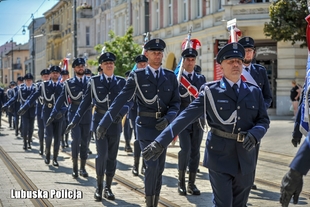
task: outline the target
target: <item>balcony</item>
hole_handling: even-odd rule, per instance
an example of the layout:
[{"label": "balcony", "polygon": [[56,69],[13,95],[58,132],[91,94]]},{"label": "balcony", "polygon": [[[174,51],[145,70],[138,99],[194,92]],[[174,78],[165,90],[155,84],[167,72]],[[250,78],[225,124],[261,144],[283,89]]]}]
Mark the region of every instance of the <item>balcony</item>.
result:
[{"label": "balcony", "polygon": [[80,18],[93,18],[93,15],[91,7],[90,10],[88,7],[87,9],[85,8],[83,9],[81,9],[77,11],[77,17]]}]

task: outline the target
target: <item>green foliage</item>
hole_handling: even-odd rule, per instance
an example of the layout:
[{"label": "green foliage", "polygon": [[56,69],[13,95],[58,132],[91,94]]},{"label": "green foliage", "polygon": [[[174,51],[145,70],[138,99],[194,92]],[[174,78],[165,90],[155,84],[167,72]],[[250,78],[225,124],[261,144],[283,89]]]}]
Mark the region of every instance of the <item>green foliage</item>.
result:
[{"label": "green foliage", "polygon": [[[114,74],[117,75],[124,76],[125,72],[132,69],[135,64],[134,59],[137,55],[141,54],[142,50],[142,47],[138,44],[134,42],[133,37],[133,27],[129,27],[124,36],[118,36],[112,31],[108,32],[111,39],[111,41],[107,42],[104,43],[104,45],[100,44],[99,44],[95,46],[95,50],[100,54],[101,54],[102,48],[105,46],[105,52],[111,52],[115,55],[117,59],[115,62],[115,69]],[[90,65],[94,65],[98,66],[98,60],[100,56],[99,54],[96,61],[88,61],[89,66]]]},{"label": "green foliage", "polygon": [[270,5],[269,9],[270,21],[269,23],[265,23],[264,28],[264,32],[266,36],[271,37],[271,39],[278,41],[291,41],[293,46],[297,41],[303,41],[301,47],[306,46],[306,31],[307,23],[304,18],[308,15],[307,0],[276,0]]}]

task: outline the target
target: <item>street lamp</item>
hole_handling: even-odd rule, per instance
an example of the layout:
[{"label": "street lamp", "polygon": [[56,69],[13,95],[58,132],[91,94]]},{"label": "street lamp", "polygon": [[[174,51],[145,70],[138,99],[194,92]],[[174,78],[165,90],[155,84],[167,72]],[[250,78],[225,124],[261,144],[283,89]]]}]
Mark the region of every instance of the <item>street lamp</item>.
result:
[{"label": "street lamp", "polygon": [[31,54],[32,58],[32,74],[36,75],[34,74],[36,74],[35,71],[35,47],[34,49],[35,45],[34,40],[35,42],[34,33],[34,23],[35,25],[34,15],[32,14],[32,37],[31,35],[32,41],[32,50]]},{"label": "street lamp", "polygon": [[11,49],[12,53],[12,54],[11,58],[12,56],[11,61],[11,81],[15,80],[14,79],[13,74],[14,76],[13,67],[14,66],[13,59],[13,46],[14,42],[13,41],[13,37],[11,40],[12,45],[11,43],[12,47],[12,51]]}]

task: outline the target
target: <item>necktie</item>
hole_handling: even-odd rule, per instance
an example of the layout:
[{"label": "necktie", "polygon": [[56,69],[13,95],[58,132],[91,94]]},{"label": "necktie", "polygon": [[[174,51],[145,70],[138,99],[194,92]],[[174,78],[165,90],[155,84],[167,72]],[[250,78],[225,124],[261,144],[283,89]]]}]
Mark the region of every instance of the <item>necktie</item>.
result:
[{"label": "necktie", "polygon": [[245,69],[248,73],[249,72],[249,68],[246,67]]},{"label": "necktie", "polygon": [[236,83],[233,85],[233,89],[236,96],[238,99],[238,92],[239,94],[238,89],[238,85]]},{"label": "necktie", "polygon": [[191,79],[192,75],[193,74],[188,74],[188,78],[191,83],[192,77]]},{"label": "necktie", "polygon": [[80,80],[81,85],[83,82],[81,77]]},{"label": "necktie", "polygon": [[157,70],[154,72],[156,73],[155,77],[158,82],[159,76],[159,71]]},{"label": "necktie", "polygon": [[54,87],[58,86],[57,85],[56,81],[55,83],[54,81]]},{"label": "necktie", "polygon": [[110,77],[107,78],[108,82],[108,86],[110,87],[111,79]]}]

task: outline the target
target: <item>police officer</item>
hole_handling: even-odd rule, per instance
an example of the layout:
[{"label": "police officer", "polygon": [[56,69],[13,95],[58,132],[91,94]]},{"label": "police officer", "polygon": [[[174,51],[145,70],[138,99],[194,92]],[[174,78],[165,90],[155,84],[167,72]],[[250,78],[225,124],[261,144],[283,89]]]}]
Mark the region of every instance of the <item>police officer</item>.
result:
[{"label": "police officer", "polygon": [[[11,81],[9,87],[9,89],[7,91],[6,102],[10,100],[13,96],[14,98],[15,90],[14,92],[14,87],[17,85],[15,81]],[[10,108],[9,106],[7,111],[8,117],[9,127],[12,128],[12,125],[15,130],[15,125],[13,117],[13,112],[12,105]],[[13,122],[13,126],[12,124]]]},{"label": "police officer", "polygon": [[[0,88],[0,108],[2,108],[2,107],[5,102],[5,93],[3,88]],[[2,115],[2,111],[0,109],[0,129],[2,126],[1,122],[2,118],[1,120]]]},{"label": "police officer", "polygon": [[195,65],[194,69],[195,73],[201,75],[201,71],[202,71],[201,67],[199,65]]},{"label": "police officer", "polygon": [[[65,130],[69,123],[68,118],[68,110],[66,110],[66,112],[64,114],[63,122],[62,126],[61,139],[61,145],[63,149],[69,147],[68,140],[69,134],[64,134]],[[69,79],[69,71],[67,70],[62,70],[60,74],[61,76],[62,77],[60,82],[62,82],[62,83]],[[65,106],[68,107],[66,104],[67,104],[65,101]]]},{"label": "police officer", "polygon": [[[245,49],[245,56],[243,64],[243,69],[249,73],[253,78],[258,86],[260,87],[263,94],[264,102],[267,110],[270,106],[272,101],[272,97],[269,83],[267,73],[265,67],[259,64],[252,63],[252,62],[254,58],[255,51],[254,42],[253,38],[249,37],[243,37],[238,41]],[[257,156],[258,158],[259,149],[259,145],[256,147],[257,151]],[[257,185],[253,184],[252,189],[257,189]]]},{"label": "police officer", "polygon": [[[204,120],[203,117],[200,119],[196,119],[193,123],[189,125],[178,135],[181,149],[178,154],[178,171],[179,175],[178,190],[179,195],[186,195],[185,180],[186,169],[189,165],[189,178],[188,183],[187,192],[194,195],[200,195],[200,191],[195,184],[196,175],[199,164],[200,158],[200,147],[203,135]],[[180,111],[183,111],[195,98],[195,94],[198,94],[198,91],[203,84],[207,82],[204,76],[197,74],[194,70],[196,62],[196,57],[198,54],[196,50],[192,48],[188,48],[182,52],[183,62],[183,67],[184,69],[182,74],[183,78],[179,87],[181,102]],[[194,89],[191,91],[188,89],[190,88]]]},{"label": "police officer", "polygon": [[[114,75],[114,71],[116,58],[114,54],[109,52],[106,52],[100,56],[99,60],[103,73],[100,75],[91,77],[88,84],[86,93],[74,117],[68,126],[66,132],[70,130],[80,122],[83,114],[87,111],[94,100],[95,110],[92,120],[91,130],[95,131],[99,122],[106,112],[115,98],[124,86],[126,82],[124,78]],[[120,138],[120,135],[122,131],[121,120],[128,110],[128,107],[124,107],[123,109],[113,121],[104,139],[97,137],[96,142],[97,155],[96,160],[97,188],[94,197],[98,202],[102,200],[103,183],[104,173],[106,174],[106,179],[104,191],[104,197],[110,200],[114,200],[115,196],[112,191],[111,188],[112,181],[115,174],[116,166],[116,160]]]},{"label": "police officer", "polygon": [[[37,99],[36,110],[36,114],[38,129],[38,135],[40,148],[39,151],[39,155],[43,155],[44,145],[44,126],[42,117],[42,113],[43,101],[44,100],[42,96],[41,96]],[[48,69],[44,69],[40,72],[41,78],[41,82],[38,82],[36,88],[38,89],[42,83],[43,82],[48,81],[49,81],[50,77],[50,70]]]},{"label": "police officer", "polygon": [[[165,42],[160,39],[153,39],[144,44],[145,55],[148,59],[148,64],[147,68],[134,70],[130,75],[123,90],[114,101],[109,110],[101,121],[96,131],[98,137],[103,138],[105,133],[114,117],[116,116],[124,104],[135,96],[137,104],[136,133],[142,149],[152,142],[155,138],[177,115],[180,105],[180,100],[178,88],[178,83],[175,75],[173,71],[162,68],[162,64],[163,52],[166,46]],[[156,161],[150,160],[146,161],[145,181],[145,188],[146,202],[147,206],[157,206],[158,203],[162,180],[162,174],[164,170],[165,160],[165,151]]]},{"label": "police officer", "polygon": [[45,152],[46,156],[44,161],[46,165],[50,163],[51,148],[52,140],[54,137],[54,142],[53,150],[54,148],[53,157],[53,166],[59,166],[57,159],[59,151],[60,140],[61,136],[62,122],[63,122],[62,117],[65,110],[58,113],[54,120],[50,125],[46,126],[46,122],[49,117],[52,110],[62,90],[62,83],[59,82],[59,80],[61,69],[59,66],[51,66],[50,71],[50,80],[42,83],[39,87],[37,91],[32,94],[32,95],[21,108],[18,112],[20,115],[24,114],[35,101],[41,96],[43,97],[42,117],[45,130],[45,135],[44,133],[45,138],[46,148]]},{"label": "police officer", "polygon": [[190,124],[202,115],[206,115],[207,121],[211,129],[208,133],[205,152],[204,162],[203,165],[209,169],[209,176],[214,195],[213,200],[214,206],[222,207],[231,206],[246,206],[251,187],[253,183],[254,175],[256,164],[255,160],[257,155],[254,149],[265,134],[269,126],[269,119],[261,91],[257,86],[241,80],[242,64],[245,52],[243,46],[238,43],[231,43],[224,46],[218,53],[216,60],[221,66],[224,76],[221,80],[207,83],[203,85],[199,95],[156,139],[148,146],[143,150],[142,154],[146,160],[155,159],[164,151],[176,134],[178,134]]},{"label": "police officer", "polygon": [[[85,60],[82,58],[76,58],[72,64],[72,68],[74,68],[75,75],[76,76],[64,82],[64,86],[61,94],[59,97],[47,122],[47,125],[53,121],[58,113],[60,112],[62,107],[65,101],[68,108],[68,122],[70,123],[75,115],[84,96],[87,88],[89,77],[84,76],[85,70]],[[84,177],[88,177],[88,174],[85,168],[86,162],[88,156],[87,152],[88,144],[87,145],[90,128],[91,118],[92,116],[91,111],[91,107],[88,107],[85,112],[81,113],[81,118],[77,124],[71,129],[71,134],[72,140],[71,145],[72,151],[73,170],[72,175],[74,178],[78,178],[78,157],[80,153],[80,176]]]},{"label": "police officer", "polygon": [[[29,110],[24,114],[21,117],[21,134],[23,138],[24,143],[23,148],[24,150],[31,149],[31,146],[30,141],[31,143],[34,128],[34,124],[35,114],[36,104],[32,104],[34,105],[29,106]],[[5,109],[11,105],[15,103],[15,107],[17,102],[21,103],[18,105],[23,105],[33,92],[35,92],[36,88],[34,84],[33,83],[33,75],[29,73],[27,73],[24,77],[23,79],[25,80],[25,84],[21,84],[18,88],[15,94],[3,107],[3,109]],[[28,148],[27,146],[28,143]]]},{"label": "police officer", "polygon": [[302,143],[297,153],[292,161],[290,165],[290,169],[284,176],[282,180],[281,187],[281,193],[280,202],[282,205],[282,207],[288,207],[290,202],[291,198],[293,198],[293,203],[296,204],[298,203],[300,193],[301,193],[303,185],[303,176],[307,174],[310,168],[310,155],[309,134],[308,134],[305,141]]},{"label": "police officer", "polygon": [[102,73],[102,69],[100,65],[98,67],[98,75],[101,75]]},{"label": "police officer", "polygon": [[[20,103],[19,101],[15,101],[10,107],[13,113],[13,117],[15,132],[15,136],[18,137],[19,133],[21,130],[21,126],[19,126],[19,123],[20,117],[17,113],[17,112],[20,108]],[[14,87],[12,92],[13,94],[12,98],[13,97],[15,96],[19,88],[23,83],[23,76],[22,78],[21,76],[17,78],[17,86]]]},{"label": "police officer", "polygon": [[89,77],[92,76],[92,71],[90,69],[86,68],[85,69],[85,73],[84,74]]}]

